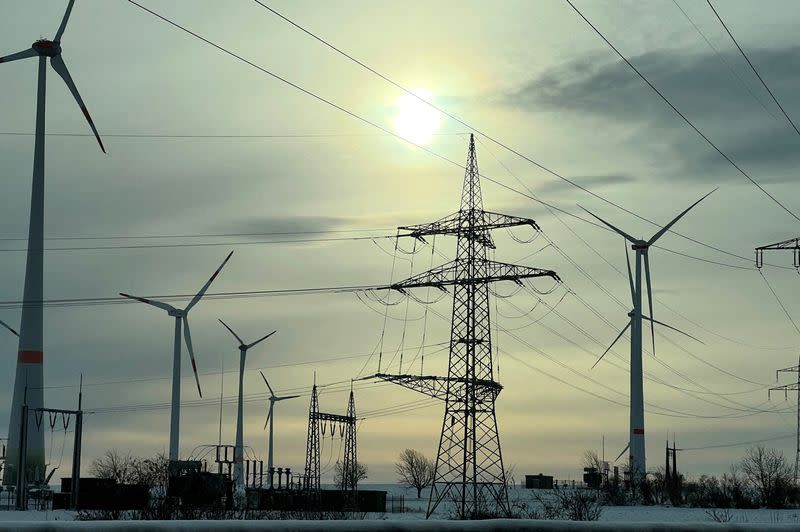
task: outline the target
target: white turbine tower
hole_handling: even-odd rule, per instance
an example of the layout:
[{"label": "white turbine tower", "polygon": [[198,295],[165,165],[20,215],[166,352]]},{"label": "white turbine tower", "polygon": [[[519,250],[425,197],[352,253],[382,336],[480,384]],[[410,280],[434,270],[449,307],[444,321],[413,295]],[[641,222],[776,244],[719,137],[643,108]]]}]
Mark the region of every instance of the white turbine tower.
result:
[{"label": "white turbine tower", "polygon": [[[16,464],[18,460],[21,406],[25,401],[30,408],[43,408],[43,256],[44,220],[45,135],[46,75],[47,58],[55,71],[64,81],[80,108],[104,153],[105,150],[96,128],[62,58],[61,39],[66,27],[74,2],[70,0],[60,25],[52,41],[45,39],[38,40],[28,49],[0,58],[0,64],[28,58],[38,57],[38,73],[33,172],[29,231],[17,365],[9,425],[7,459],[9,464]],[[42,480],[44,472],[44,432],[40,426],[31,423],[27,438],[27,458],[28,480]],[[16,468],[5,468],[3,484],[9,485],[16,483]]]},{"label": "white turbine tower", "polygon": [[[608,348],[594,365],[600,361],[626,331],[630,327],[630,379],[629,462],[632,480],[642,479],[646,472],[643,383],[642,350],[642,319],[650,321],[653,351],[655,356],[654,323],[685,334],[679,330],[653,319],[652,291],[648,251],[651,246],[689,211],[714,191],[712,190],[683,211],[648,240],[638,239],[633,237],[585,209],[586,212],[626,239],[636,253],[635,264],[635,278],[632,274],[626,246],[626,260],[633,307],[629,314],[630,320]],[[642,266],[644,266],[650,316],[642,315]]]},{"label": "white turbine tower", "polygon": [[244,342],[223,320],[219,319],[220,323],[234,336],[239,343],[240,360],[239,371],[238,403],[235,447],[234,454],[234,481],[239,489],[244,489],[244,471],[243,464],[244,456],[243,433],[243,378],[247,352],[251,348],[273,335],[276,330],[249,344],[245,344]]},{"label": "white turbine tower", "polygon": [[268,470],[270,477],[270,488],[272,488],[273,474],[272,474],[274,465],[273,456],[274,419],[273,411],[275,403],[281,401],[299,397],[299,395],[280,397],[275,396],[274,392],[271,387],[263,372],[260,372],[262,377],[270,392],[268,413],[264,426],[265,430],[269,422],[268,450]]},{"label": "white turbine tower", "polygon": [[125,293],[120,293],[121,296],[139,301],[166,311],[171,316],[175,318],[174,337],[173,375],[171,409],[171,418],[169,444],[169,461],[179,460],[180,393],[181,383],[181,329],[183,325],[183,336],[190,358],[200,397],[202,396],[193,349],[188,318],[188,313],[200,300],[233,254],[232,250],[219,267],[205,284],[184,309],[179,309],[166,303],[130,295]]}]

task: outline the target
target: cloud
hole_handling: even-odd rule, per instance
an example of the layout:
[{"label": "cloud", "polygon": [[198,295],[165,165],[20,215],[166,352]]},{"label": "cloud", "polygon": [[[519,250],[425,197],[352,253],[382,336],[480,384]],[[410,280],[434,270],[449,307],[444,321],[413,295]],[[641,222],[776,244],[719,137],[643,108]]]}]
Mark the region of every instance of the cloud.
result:
[{"label": "cloud", "polygon": [[216,230],[241,234],[247,234],[255,236],[267,233],[315,233],[332,231],[345,227],[351,227],[355,224],[350,218],[342,217],[310,216],[297,215],[295,216],[259,216],[236,219],[216,226]]},{"label": "cloud", "polygon": [[[602,175],[578,176],[569,178],[573,181],[587,188],[592,189],[600,188],[605,186],[626,184],[635,182],[636,180],[633,176],[626,174],[605,174]],[[561,180],[550,180],[536,187],[536,192],[540,194],[550,194],[576,190],[573,185]]]},{"label": "cloud", "polygon": [[[737,54],[726,53],[724,61],[711,52],[703,53],[674,50],[659,50],[631,57],[632,63],[682,112],[721,149],[765,183],[787,182],[796,178],[790,170],[800,162],[800,144],[791,128]],[[633,133],[627,135],[632,148],[660,146],[668,150],[672,158],[666,166],[679,179],[699,181],[716,181],[722,178],[746,182],[732,175],[730,165],[708,145],[621,61],[609,61],[607,54],[595,54],[547,70],[505,95],[502,104],[527,111],[548,110],[598,118],[613,128],[622,127]],[[800,108],[800,47],[793,46],[785,48],[752,50],[749,55],[785,108],[789,110]],[[725,62],[735,67],[748,86],[744,86],[729,69]]]}]

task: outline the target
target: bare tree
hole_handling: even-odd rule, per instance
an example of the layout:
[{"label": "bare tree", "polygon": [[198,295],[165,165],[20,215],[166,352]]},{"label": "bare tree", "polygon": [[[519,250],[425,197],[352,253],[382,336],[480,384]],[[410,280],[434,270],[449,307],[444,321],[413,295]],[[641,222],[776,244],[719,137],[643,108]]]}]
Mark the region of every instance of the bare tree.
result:
[{"label": "bare tree", "polygon": [[153,458],[145,459],[134,456],[130,453],[123,454],[115,449],[107,450],[103,456],[94,460],[90,467],[90,473],[99,478],[112,479],[121,484],[139,484],[144,485],[151,489],[156,488],[165,494],[168,481],[168,459],[164,454],[160,454]]},{"label": "bare tree", "polygon": [[748,481],[757,491],[763,506],[775,508],[785,506],[787,494],[792,484],[793,476],[793,470],[786,460],[782,452],[759,445],[748,449],[740,467]]},{"label": "bare tree", "polygon": [[398,461],[395,465],[396,472],[398,476],[398,482],[407,487],[412,487],[417,489],[417,498],[421,498],[421,491],[425,488],[433,483],[435,472],[435,464],[421,453],[412,449],[407,449],[400,453]]},{"label": "bare tree", "polygon": [[138,473],[137,458],[133,456],[130,452],[123,454],[116,449],[111,449],[106,451],[104,455],[99,458],[94,459],[90,467],[90,471],[95,477],[106,479],[111,479],[121,484],[130,484],[135,483]]},{"label": "bare tree", "polygon": [[593,450],[585,450],[583,456],[582,462],[584,468],[594,468],[598,472],[602,472],[603,467],[603,463],[597,452]]},{"label": "bare tree", "polygon": [[[337,460],[334,467],[334,484],[340,489],[346,489],[350,483],[348,478],[349,474],[344,471],[343,461]],[[356,462],[355,473],[355,485],[360,481],[368,478],[368,467],[360,462]]]}]

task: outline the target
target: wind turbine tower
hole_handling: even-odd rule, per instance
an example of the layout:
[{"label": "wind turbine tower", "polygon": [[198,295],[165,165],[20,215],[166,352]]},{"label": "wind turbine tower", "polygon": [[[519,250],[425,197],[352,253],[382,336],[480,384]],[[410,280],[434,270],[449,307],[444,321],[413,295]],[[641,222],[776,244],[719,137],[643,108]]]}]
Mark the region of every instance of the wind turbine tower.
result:
[{"label": "wind turbine tower", "polygon": [[238,489],[244,490],[245,486],[245,481],[243,464],[244,456],[243,433],[243,378],[247,352],[249,348],[253,347],[273,335],[276,330],[249,344],[245,344],[243,340],[223,321],[219,319],[220,323],[234,336],[239,343],[240,360],[239,369],[238,404],[237,415],[236,438],[234,452],[234,482]]},{"label": "wind turbine tower", "polygon": [[[105,149],[96,128],[63,60],[61,42],[74,2],[70,0],[60,25],[53,40],[39,39],[28,49],[0,58],[0,64],[28,58],[38,57],[38,71],[33,173],[29,230],[18,355],[8,434],[9,439],[7,454],[8,464],[18,463],[22,406],[24,402],[32,409],[43,408],[43,260],[44,220],[45,136],[46,70],[48,57],[53,69],[64,81],[81,110],[104,153]],[[44,476],[44,433],[41,426],[32,424],[27,434],[26,459],[27,479],[42,480]],[[16,468],[7,468],[4,472],[3,485],[12,485],[16,484]]]},{"label": "wind turbine tower", "polygon": [[120,295],[127,298],[136,300],[166,311],[168,315],[175,318],[174,333],[173,372],[171,407],[171,416],[169,446],[169,461],[175,461],[179,460],[179,437],[180,415],[181,383],[181,332],[183,328],[183,337],[190,357],[199,395],[202,396],[196,365],[188,320],[188,313],[200,300],[233,254],[232,250],[219,267],[205,284],[184,309],[179,309],[163,302],[122,293]]},{"label": "wind turbine tower", "polygon": [[274,460],[273,451],[274,427],[274,404],[277,402],[289,399],[300,397],[299,395],[295,395],[282,397],[275,396],[274,392],[271,387],[263,372],[260,372],[263,379],[270,393],[268,411],[264,427],[266,429],[269,423],[268,446],[268,465],[267,470],[269,473],[270,483],[270,488],[272,488]]},{"label": "wind turbine tower", "polygon": [[[654,325],[658,324],[686,335],[694,339],[689,335],[675,328],[653,319],[653,307],[649,255],[649,248],[689,211],[713,192],[712,190],[683,211],[648,240],[635,238],[585,209],[586,212],[623,237],[631,244],[631,249],[635,251],[635,277],[631,272],[631,267],[626,246],[626,261],[633,308],[629,314],[629,321],[612,343],[595,364],[596,365],[630,327],[630,404],[629,433],[629,466],[632,481],[641,481],[646,474],[645,434],[643,385],[642,342],[642,319],[651,322],[651,331],[653,355],[655,355],[655,344]],[[650,316],[642,315],[642,273],[644,269]]]}]

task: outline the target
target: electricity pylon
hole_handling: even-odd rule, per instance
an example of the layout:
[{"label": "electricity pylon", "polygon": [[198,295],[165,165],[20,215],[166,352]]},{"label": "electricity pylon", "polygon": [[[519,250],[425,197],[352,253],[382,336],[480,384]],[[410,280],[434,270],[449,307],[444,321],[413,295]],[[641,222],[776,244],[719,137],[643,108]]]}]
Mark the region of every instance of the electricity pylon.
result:
[{"label": "electricity pylon", "polygon": [[[800,357],[799,357],[797,366],[777,370],[776,375],[776,381],[779,373],[784,372],[797,372],[797,382],[791,384],[769,388],[768,395],[773,391],[784,391],[785,396],[788,400],[788,391],[796,391],[798,395],[797,398],[797,409],[796,446],[794,476],[794,481],[797,485],[800,474]],[[755,248],[756,262],[756,267],[760,270],[763,266],[763,255],[764,251],[784,250],[792,250],[793,254],[793,264],[800,272],[800,238],[796,237],[791,239],[772,244],[762,246]]]},{"label": "electricity pylon", "polygon": [[794,469],[794,483],[798,484],[798,477],[800,473],[800,355],[796,366],[780,369],[776,371],[776,380],[778,379],[778,375],[783,372],[788,373],[797,373],[797,379],[795,383],[788,384],[780,386],[773,387],[768,390],[768,396],[774,391],[784,391],[785,396],[788,400],[788,392],[793,391],[797,392],[797,417],[796,440],[795,466]]},{"label": "electricity pylon", "polygon": [[320,412],[316,381],[313,386],[309,411],[305,474],[302,483],[303,489],[318,497],[321,483],[320,457],[321,445],[321,437],[328,433],[332,436],[336,436],[337,431],[344,440],[345,457],[342,466],[342,490],[350,490],[355,495],[357,480],[356,416],[353,390],[351,386],[347,415],[342,415]]},{"label": "electricity pylon", "polygon": [[556,272],[498,262],[487,259],[487,249],[496,249],[490,230],[518,226],[529,226],[538,232],[539,228],[534,220],[484,211],[474,139],[471,134],[459,212],[431,223],[400,227],[398,235],[422,240],[428,235],[451,235],[457,237],[457,256],[455,260],[391,285],[391,289],[401,292],[418,287],[454,287],[448,377],[386,374],[380,372],[380,362],[376,377],[446,401],[427,518],[444,499],[457,504],[456,513],[465,518],[475,518],[492,509],[486,505],[496,505],[497,514],[508,515],[509,504],[494,402],[503,387],[494,380],[488,283],[507,280],[521,284],[522,279],[548,276],[560,282]]}]

